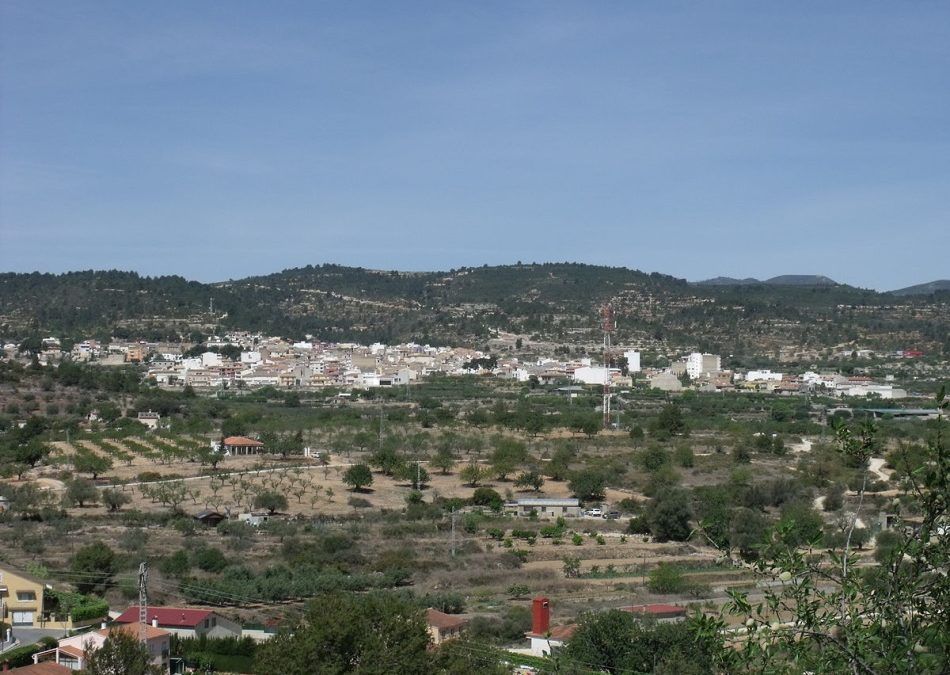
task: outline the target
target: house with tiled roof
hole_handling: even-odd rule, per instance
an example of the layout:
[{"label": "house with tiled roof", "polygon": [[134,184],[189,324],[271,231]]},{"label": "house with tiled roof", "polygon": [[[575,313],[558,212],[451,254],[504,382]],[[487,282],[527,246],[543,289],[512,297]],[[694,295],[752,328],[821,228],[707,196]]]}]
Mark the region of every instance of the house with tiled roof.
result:
[{"label": "house with tiled roof", "polygon": [[448,614],[432,608],[427,608],[426,615],[428,629],[431,640],[434,645],[438,645],[447,640],[458,638],[461,634],[468,622],[465,618],[455,615]]},{"label": "house with tiled roof", "polygon": [[264,444],[260,441],[242,436],[230,436],[223,439],[222,444],[222,450],[229,455],[241,455],[256,454],[264,449]]},{"label": "house with tiled roof", "polygon": [[573,635],[577,627],[575,623],[554,626],[550,626],[550,600],[545,597],[535,597],[532,602],[532,628],[526,635],[530,641],[529,654],[541,657],[550,655],[553,650],[563,646]]},{"label": "house with tiled roof", "polygon": [[[242,631],[241,625],[222,616],[213,610],[206,609],[148,606],[145,612],[150,625],[178,635],[182,637],[241,637]],[[136,624],[139,620],[139,606],[133,606],[114,619],[117,624]]]},{"label": "house with tiled roof", "polygon": [[169,632],[151,625],[143,626],[139,624],[124,624],[111,626],[88,632],[81,633],[60,639],[56,647],[33,654],[34,663],[38,666],[45,664],[55,664],[73,670],[81,670],[86,667],[89,650],[101,649],[107,638],[119,631],[129,633],[138,639],[144,631],[145,640],[151,663],[161,667],[163,672],[170,673],[170,656],[171,636]]}]

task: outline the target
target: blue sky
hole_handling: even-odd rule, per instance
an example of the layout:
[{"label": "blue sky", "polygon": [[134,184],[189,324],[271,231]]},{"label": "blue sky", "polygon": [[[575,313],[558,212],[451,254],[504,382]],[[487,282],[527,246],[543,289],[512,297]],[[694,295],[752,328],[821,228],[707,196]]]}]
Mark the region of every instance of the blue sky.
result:
[{"label": "blue sky", "polygon": [[950,275],[950,2],[337,2],[47,2],[4,0],[0,10],[0,271],[114,268],[216,281],[324,261],[408,271],[526,261],[574,261],[619,265],[695,279],[722,275],[766,277],[784,273],[819,273],[856,285],[886,290]]}]

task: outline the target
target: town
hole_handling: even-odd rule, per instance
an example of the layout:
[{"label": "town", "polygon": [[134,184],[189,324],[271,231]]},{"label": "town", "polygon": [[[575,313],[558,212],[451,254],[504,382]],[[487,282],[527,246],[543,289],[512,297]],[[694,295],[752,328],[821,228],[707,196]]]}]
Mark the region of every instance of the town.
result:
[{"label": "town", "polygon": [[[863,566],[925,525],[911,509],[890,504],[910,475],[897,454],[907,438],[924,438],[926,422],[941,418],[930,383],[946,364],[911,350],[884,354],[841,348],[849,373],[820,367],[785,373],[767,368],[725,369],[720,355],[697,352],[663,355],[606,343],[540,355],[528,336],[505,335],[499,352],[471,348],[291,341],[241,331],[187,343],[41,339],[4,343],[2,398],[5,483],[0,483],[0,520],[15,543],[0,556],[2,621],[7,623],[2,656],[26,673],[86,668],[102,645],[141,641],[160,672],[184,672],[207,664],[223,672],[250,672],[270,654],[267,645],[300,618],[307,599],[338,585],[368,593],[411,587],[431,650],[455,642],[481,645],[506,672],[547,672],[554,654],[570,655],[575,631],[591,629],[585,610],[618,611],[649,630],[690,631],[695,613],[711,617],[727,609],[731,592],[769,589],[750,566],[771,526],[796,523],[795,547],[819,534],[832,549],[846,533]],[[853,419],[875,420],[886,441],[864,464],[851,465],[834,454],[834,424]],[[80,524],[68,549],[42,543],[69,522]],[[296,564],[283,580],[265,582],[270,565]],[[233,550],[257,560],[230,561]]]},{"label": "town", "polygon": [[[592,357],[558,358],[556,354],[528,360],[512,355],[498,355],[470,348],[434,347],[410,343],[396,345],[339,343],[313,341],[289,342],[278,337],[231,332],[220,337],[212,335],[200,344],[115,341],[104,345],[90,339],[73,344],[68,352],[62,350],[60,338],[47,337],[35,354],[40,365],[55,364],[64,357],[76,362],[104,365],[146,364],[145,380],[167,389],[190,387],[202,390],[241,390],[265,387],[305,390],[333,387],[343,389],[390,388],[408,385],[430,375],[489,375],[522,383],[604,385],[627,388],[644,379],[651,388],[672,393],[689,389],[706,392],[769,392],[782,395],[809,394],[817,391],[835,397],[865,397],[889,400],[906,398],[909,393],[894,384],[894,373],[887,373],[881,383],[859,371],[846,375],[835,371],[784,373],[768,369],[724,370],[721,355],[695,352],[676,358],[662,357],[668,366],[641,368],[641,351],[617,347],[610,365],[593,365]],[[845,351],[837,356],[866,359],[881,356],[896,368],[925,355],[921,351],[908,349],[879,355],[865,348]],[[18,344],[8,342],[2,347],[10,359],[18,354]]]},{"label": "town", "polygon": [[3,0],[0,14],[0,675],[950,675],[950,276],[948,272],[950,2],[424,2],[182,2]]}]

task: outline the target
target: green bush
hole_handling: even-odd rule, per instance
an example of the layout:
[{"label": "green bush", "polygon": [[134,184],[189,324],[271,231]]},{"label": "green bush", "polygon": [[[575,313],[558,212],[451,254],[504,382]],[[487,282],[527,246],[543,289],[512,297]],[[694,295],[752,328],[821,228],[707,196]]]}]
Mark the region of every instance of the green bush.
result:
[{"label": "green bush", "polygon": [[75,607],[70,613],[70,617],[74,622],[78,622],[107,616],[109,612],[109,604],[104,600],[95,598],[93,602]]},{"label": "green bush", "polygon": [[212,572],[219,572],[229,565],[226,557],[219,549],[212,547],[202,547],[197,549],[193,553],[193,564],[203,571]]},{"label": "green bush", "polygon": [[649,573],[648,587],[651,592],[665,594],[674,594],[686,592],[689,588],[689,582],[684,576],[679,568],[673,565],[665,563],[661,563]]},{"label": "green bush", "polygon": [[474,490],[472,498],[472,504],[478,506],[483,506],[488,507],[495,511],[500,511],[504,504],[504,500],[498,492],[490,488],[484,487],[479,487]]},{"label": "green bush", "polygon": [[4,652],[0,656],[0,663],[4,663],[9,664],[11,668],[16,668],[33,664],[32,656],[35,654],[48,648],[47,646],[39,644],[33,644],[20,647]]}]

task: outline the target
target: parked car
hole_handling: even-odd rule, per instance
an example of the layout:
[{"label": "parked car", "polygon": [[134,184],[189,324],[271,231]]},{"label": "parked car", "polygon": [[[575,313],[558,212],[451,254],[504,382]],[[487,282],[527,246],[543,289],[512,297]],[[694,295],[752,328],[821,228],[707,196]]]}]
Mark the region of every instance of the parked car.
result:
[{"label": "parked car", "polygon": [[605,513],[603,517],[606,519],[617,519],[621,516],[619,511],[612,511]]},{"label": "parked car", "polygon": [[602,509],[598,507],[594,507],[586,511],[586,515],[592,517],[602,517],[603,513]]}]

